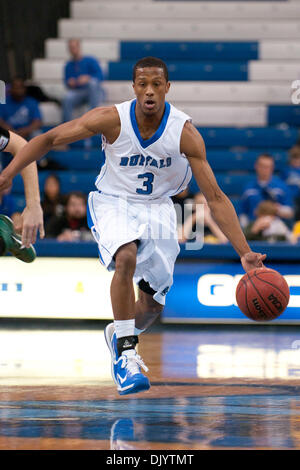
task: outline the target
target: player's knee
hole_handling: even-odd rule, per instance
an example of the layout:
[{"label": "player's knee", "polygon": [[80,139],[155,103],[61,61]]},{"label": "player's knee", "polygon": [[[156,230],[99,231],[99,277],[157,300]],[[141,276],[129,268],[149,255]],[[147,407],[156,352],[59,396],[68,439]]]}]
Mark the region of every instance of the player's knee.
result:
[{"label": "player's knee", "polygon": [[136,264],[136,244],[129,244],[120,248],[115,256],[115,269],[119,274],[127,276],[129,275],[132,276],[135,270]]}]

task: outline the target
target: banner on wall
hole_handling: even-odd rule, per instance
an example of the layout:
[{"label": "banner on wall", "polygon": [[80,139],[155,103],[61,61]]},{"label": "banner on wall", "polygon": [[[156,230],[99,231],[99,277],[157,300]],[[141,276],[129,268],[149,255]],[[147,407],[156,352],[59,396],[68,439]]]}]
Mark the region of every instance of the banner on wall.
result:
[{"label": "banner on wall", "polygon": [[[0,287],[0,317],[87,319],[109,320],[113,318],[110,296],[110,286],[113,273],[108,271],[94,258],[38,258],[31,264],[25,264],[12,257],[1,258]],[[176,262],[174,274],[174,283],[166,298],[166,305],[161,317],[163,323],[253,323],[237,307],[235,299],[235,288],[244,273],[239,263]],[[300,275],[298,266],[285,264],[269,265],[268,267],[278,270],[286,279],[290,287],[290,301],[286,310],[277,320],[273,320],[272,324],[300,323]]]},{"label": "banner on wall", "polygon": [[95,319],[112,319],[113,317],[110,299],[110,285],[113,274],[108,272],[95,258],[37,258],[32,264],[25,264],[12,257],[1,258],[0,287],[0,317],[46,318]]},{"label": "banner on wall", "polygon": [[[166,298],[166,306],[162,314],[162,322],[168,323],[255,323],[243,314],[237,306],[235,296],[236,287],[244,272],[239,263],[200,263],[176,263],[174,274],[174,283]],[[290,301],[286,310],[277,320],[273,320],[271,324],[289,324],[300,323],[300,274],[298,266],[285,264],[271,265],[266,266],[279,271],[285,278],[290,288]]]}]

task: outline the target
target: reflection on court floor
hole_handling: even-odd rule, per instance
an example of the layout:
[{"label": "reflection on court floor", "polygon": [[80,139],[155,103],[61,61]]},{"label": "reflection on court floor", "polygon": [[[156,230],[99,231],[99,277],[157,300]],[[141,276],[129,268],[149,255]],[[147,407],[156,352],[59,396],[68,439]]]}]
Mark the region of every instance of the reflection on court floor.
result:
[{"label": "reflection on court floor", "polygon": [[193,327],[186,329],[165,326],[155,328],[141,338],[139,351],[149,368],[149,375],[152,385],[150,390],[141,394],[119,397],[110,377],[109,357],[103,338],[103,324],[98,329],[16,330],[3,328],[0,332],[0,449],[236,449],[300,449],[300,351],[297,347],[298,334],[296,329],[281,327],[276,328],[262,327],[246,328],[212,327]]}]

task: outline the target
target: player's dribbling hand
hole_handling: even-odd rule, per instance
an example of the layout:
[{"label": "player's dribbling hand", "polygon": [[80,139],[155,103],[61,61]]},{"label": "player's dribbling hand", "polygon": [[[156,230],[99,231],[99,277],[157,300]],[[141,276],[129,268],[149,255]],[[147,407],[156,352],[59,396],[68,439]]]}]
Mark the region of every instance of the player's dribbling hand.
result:
[{"label": "player's dribbling hand", "polygon": [[[30,244],[34,244],[36,241],[38,230],[40,235],[40,238],[44,238],[45,232],[44,234],[43,212],[40,205],[37,201],[36,203],[30,204],[26,206],[22,214],[22,244],[28,248]],[[16,227],[16,230],[21,229],[21,227]]]},{"label": "player's dribbling hand", "polygon": [[266,254],[263,254],[250,251],[243,256],[241,258],[241,262],[244,269],[247,272],[253,269],[258,268],[264,267],[263,262],[266,258]]}]

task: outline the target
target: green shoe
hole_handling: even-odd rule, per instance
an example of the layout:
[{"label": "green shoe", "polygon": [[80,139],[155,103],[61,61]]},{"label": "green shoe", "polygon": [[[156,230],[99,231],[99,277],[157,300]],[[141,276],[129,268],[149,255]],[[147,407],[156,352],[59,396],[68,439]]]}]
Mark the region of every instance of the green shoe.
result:
[{"label": "green shoe", "polygon": [[4,215],[0,215],[0,236],[3,240],[5,245],[5,254],[9,251],[12,255],[26,263],[30,263],[34,261],[36,257],[36,253],[34,248],[31,244],[29,248],[23,247],[21,237],[15,232],[12,220],[8,217]]}]

